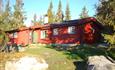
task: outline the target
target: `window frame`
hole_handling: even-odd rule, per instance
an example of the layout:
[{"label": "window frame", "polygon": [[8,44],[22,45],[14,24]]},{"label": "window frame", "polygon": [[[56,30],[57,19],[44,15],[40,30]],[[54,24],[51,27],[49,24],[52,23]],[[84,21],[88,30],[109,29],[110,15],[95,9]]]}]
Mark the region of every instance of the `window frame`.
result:
[{"label": "window frame", "polygon": [[13,34],[13,38],[17,38],[18,36],[18,32],[14,32]]},{"label": "window frame", "polygon": [[59,33],[59,29],[58,28],[54,28],[53,31],[53,35],[58,35]]},{"label": "window frame", "polygon": [[40,39],[44,39],[47,38],[47,31],[45,30],[41,30],[40,33]]},{"label": "window frame", "polygon": [[68,29],[68,34],[75,34],[76,32],[76,27],[74,26],[69,26]]}]

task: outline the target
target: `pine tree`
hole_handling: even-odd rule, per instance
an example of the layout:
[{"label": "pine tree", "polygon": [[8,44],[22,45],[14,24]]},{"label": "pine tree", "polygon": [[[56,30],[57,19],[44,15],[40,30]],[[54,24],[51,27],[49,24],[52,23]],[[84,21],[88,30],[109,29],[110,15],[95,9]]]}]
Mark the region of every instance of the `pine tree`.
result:
[{"label": "pine tree", "polygon": [[68,0],[67,0],[66,11],[65,20],[67,21],[71,19],[70,13],[69,4]]},{"label": "pine tree", "polygon": [[44,19],[41,15],[38,21],[39,26],[40,25],[44,24]]},{"label": "pine tree", "polygon": [[34,22],[37,22],[37,15],[35,13],[33,18]]},{"label": "pine tree", "polygon": [[84,6],[80,15],[80,18],[85,18],[89,17],[88,12],[86,7]]},{"label": "pine tree", "polygon": [[3,0],[0,0],[0,24],[2,24],[2,19],[3,21],[2,17],[3,11]]},{"label": "pine tree", "polygon": [[7,30],[11,29],[11,23],[10,25],[11,21],[11,11],[10,4],[10,0],[7,0],[6,3],[4,12],[2,14],[0,27],[1,30]]},{"label": "pine tree", "polygon": [[4,12],[5,16],[9,16],[11,14],[10,9],[11,11],[10,6],[10,0],[7,0],[7,3],[5,7],[5,11]]},{"label": "pine tree", "polygon": [[[7,0],[6,3],[5,8],[2,7],[1,11],[2,9],[2,12],[0,14],[1,15],[0,20],[1,18],[0,23],[0,43],[1,49],[0,47],[0,52],[5,48],[6,44],[9,40],[9,39],[5,32],[3,31],[9,30],[11,25],[10,26],[10,21],[11,9],[9,5],[10,3],[9,4],[10,0]],[[2,0],[0,0],[0,1],[1,5],[2,3],[1,4]],[[4,12],[3,10],[4,8]]]},{"label": "pine tree", "polygon": [[104,32],[105,32],[107,33],[102,35],[104,35],[105,41],[107,41],[110,45],[110,49],[114,43],[115,45],[115,0],[100,0],[100,2],[96,8],[97,12],[96,16],[98,20],[99,21],[104,25],[106,26]]},{"label": "pine tree", "polygon": [[53,19],[54,19],[53,16],[53,11],[52,13],[53,5],[51,0],[47,13],[48,17],[48,23],[50,23],[54,22]]},{"label": "pine tree", "polygon": [[[104,0],[100,0],[100,3],[98,7],[97,8],[97,16],[98,20],[99,20],[105,25],[115,25],[115,20],[114,22],[115,18],[115,7],[114,9],[115,5],[115,0],[106,0],[108,1]],[[115,26],[114,29],[115,31]]]},{"label": "pine tree", "polygon": [[22,0],[16,0],[16,3],[14,7],[14,11],[13,15],[14,21],[14,26],[13,24],[14,28],[18,28],[24,26],[24,20],[25,18],[23,8],[24,2],[23,4]]},{"label": "pine tree", "polygon": [[59,0],[58,10],[57,11],[56,18],[56,22],[62,22],[63,20],[64,15],[63,15],[62,11],[62,7],[61,0]]},{"label": "pine tree", "polygon": [[33,19],[31,21],[33,25],[37,25],[37,16],[38,15],[34,14]]},{"label": "pine tree", "polygon": [[2,14],[3,10],[3,0],[0,0],[0,16]]},{"label": "pine tree", "polygon": [[22,0],[16,0],[16,3],[14,7],[14,11],[12,14],[10,4],[10,0],[6,0],[6,3],[4,4],[6,4],[4,8],[3,8],[2,4],[2,0],[0,0],[0,9],[2,6],[2,13],[0,15],[0,29],[4,31],[9,30],[15,29],[20,27],[23,26],[23,22],[25,17],[23,15],[23,10],[22,9],[23,5]]},{"label": "pine tree", "polygon": [[11,24],[10,24],[12,20],[11,19],[11,11],[10,4],[10,0],[7,0],[7,4],[6,4],[4,13],[3,14],[3,20],[4,18],[3,22],[5,26],[6,25],[4,28],[5,30],[9,30],[11,28]]}]

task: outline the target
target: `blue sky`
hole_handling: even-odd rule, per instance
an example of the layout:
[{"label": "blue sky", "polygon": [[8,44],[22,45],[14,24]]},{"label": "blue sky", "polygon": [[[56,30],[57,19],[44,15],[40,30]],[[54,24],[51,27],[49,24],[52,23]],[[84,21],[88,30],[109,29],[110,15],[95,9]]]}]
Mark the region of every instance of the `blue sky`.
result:
[{"label": "blue sky", "polygon": [[[27,20],[25,20],[25,22],[28,26],[30,24],[34,14],[37,14],[37,18],[39,19],[39,17],[47,13],[47,10],[49,6],[49,4],[51,0],[23,0],[24,4],[24,10],[26,13],[25,14],[27,18]],[[96,10],[95,12],[95,6],[94,5],[98,3],[98,0],[69,0],[70,12],[72,17],[70,18],[73,19],[78,19],[83,7],[84,7],[85,5],[88,10],[89,17],[90,16],[96,15],[95,14]],[[52,0],[53,4],[53,11],[56,13],[58,6],[59,0]],[[65,13],[66,3],[67,0],[61,0],[62,3],[63,13]],[[11,4],[14,4],[15,3],[14,0],[11,0]]]}]

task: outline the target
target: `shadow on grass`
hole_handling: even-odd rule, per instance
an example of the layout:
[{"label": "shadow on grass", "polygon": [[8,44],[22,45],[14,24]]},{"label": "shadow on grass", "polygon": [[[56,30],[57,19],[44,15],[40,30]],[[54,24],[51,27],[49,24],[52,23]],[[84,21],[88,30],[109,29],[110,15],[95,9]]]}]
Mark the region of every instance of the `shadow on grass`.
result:
[{"label": "shadow on grass", "polygon": [[115,60],[115,48],[112,48],[112,49],[108,51],[108,56]]},{"label": "shadow on grass", "polygon": [[76,61],[72,63],[75,65],[76,69],[74,70],[86,70],[86,62],[84,61]]},{"label": "shadow on grass", "polygon": [[89,56],[101,55],[106,56],[108,55],[106,50],[104,49],[91,46],[81,46],[76,49],[73,49],[68,51],[63,54],[68,55],[69,58],[73,59],[77,59],[77,60],[81,59],[85,61],[87,60]]},{"label": "shadow on grass", "polygon": [[87,70],[87,61],[89,56],[101,55],[106,56],[107,56],[107,53],[105,49],[101,49],[96,47],[90,46],[80,46],[76,49],[70,50],[64,53],[64,54],[69,56],[67,57],[70,59],[75,59],[76,61],[72,63],[76,66],[76,69],[74,70]]},{"label": "shadow on grass", "polygon": [[113,58],[115,57],[114,54],[115,56],[115,51],[114,50],[108,51],[107,50],[107,49],[103,47],[98,47],[97,45],[97,47],[90,45],[82,45],[78,46],[74,46],[74,48],[69,50],[64,50],[59,48],[61,47],[55,47],[57,46],[51,47],[46,47],[49,48],[54,49],[58,51],[61,51],[59,50],[64,51],[64,54],[67,55],[68,60],[69,59],[75,59],[76,61],[72,63],[76,66],[76,69],[74,70],[86,70],[86,63],[88,59],[89,56],[92,56],[99,55],[97,56],[102,55],[106,57],[109,56]]}]

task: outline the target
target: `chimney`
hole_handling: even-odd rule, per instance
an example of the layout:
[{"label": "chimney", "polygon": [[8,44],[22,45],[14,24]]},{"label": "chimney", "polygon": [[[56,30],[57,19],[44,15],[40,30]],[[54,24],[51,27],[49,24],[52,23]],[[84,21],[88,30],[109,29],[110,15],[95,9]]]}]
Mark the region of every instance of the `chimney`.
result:
[{"label": "chimney", "polygon": [[47,13],[44,18],[44,23],[48,23],[48,18]]}]

